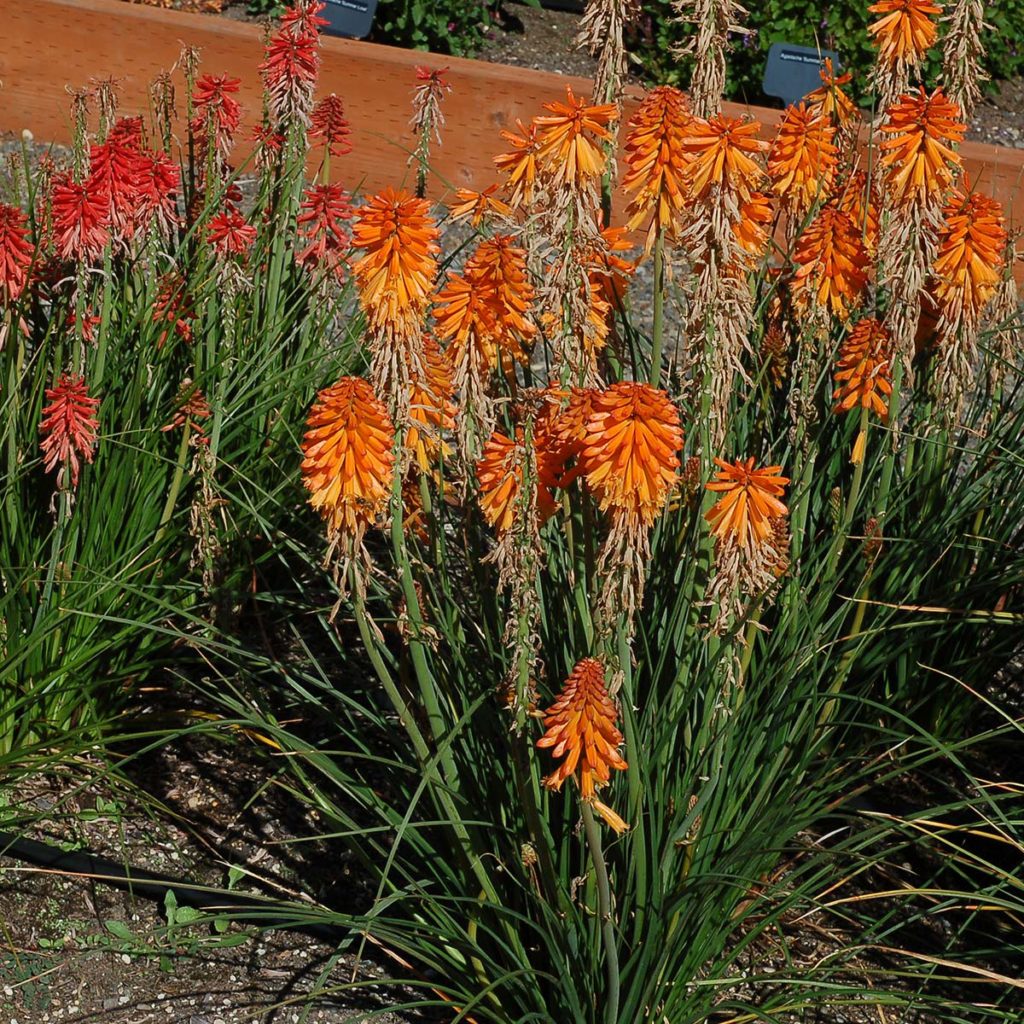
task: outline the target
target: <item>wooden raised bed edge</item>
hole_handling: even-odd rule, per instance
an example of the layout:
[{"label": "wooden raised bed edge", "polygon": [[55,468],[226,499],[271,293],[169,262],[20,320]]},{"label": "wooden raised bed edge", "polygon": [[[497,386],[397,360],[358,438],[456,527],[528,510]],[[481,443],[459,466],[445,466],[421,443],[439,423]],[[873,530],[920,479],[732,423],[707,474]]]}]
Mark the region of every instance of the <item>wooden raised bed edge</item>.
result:
[{"label": "wooden raised bed edge", "polygon": [[[148,86],[158,72],[172,68],[184,43],[201,48],[203,69],[240,78],[245,124],[239,135],[238,158],[245,157],[250,126],[256,123],[262,106],[258,66],[262,59],[262,31],[258,25],[107,0],[0,0],[0,131],[19,133],[28,128],[38,140],[65,143],[70,139],[67,86],[83,86],[93,78],[115,77],[123,113],[140,113],[148,110]],[[342,97],[352,129],[353,153],[332,162],[332,174],[350,186],[374,191],[412,181],[407,163],[413,140],[409,127],[416,66],[448,67],[452,91],[444,101],[443,145],[432,151],[432,196],[440,198],[459,186],[482,189],[495,181],[492,157],[506,147],[498,131],[535,116],[544,102],[564,97],[567,84],[579,95],[590,95],[590,80],[325,36],[319,96],[333,92]],[[1012,225],[1024,226],[1024,151],[966,142],[960,149],[970,181],[1002,201]],[[750,114],[772,132],[780,116],[777,110],[726,104],[726,112],[734,116]],[[627,118],[639,94],[627,98]]]}]

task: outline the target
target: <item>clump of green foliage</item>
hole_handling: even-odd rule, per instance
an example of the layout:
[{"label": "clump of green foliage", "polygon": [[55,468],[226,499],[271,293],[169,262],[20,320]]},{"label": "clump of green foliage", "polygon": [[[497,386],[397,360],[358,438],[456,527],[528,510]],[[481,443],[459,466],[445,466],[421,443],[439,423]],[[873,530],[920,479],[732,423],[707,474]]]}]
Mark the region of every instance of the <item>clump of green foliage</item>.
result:
[{"label": "clump of green foliage", "polygon": [[[863,0],[840,0],[822,6],[802,0],[767,0],[763,3],[747,5],[750,10],[743,23],[750,34],[734,37],[734,47],[728,64],[727,99],[762,103],[761,81],[767,52],[774,41],[820,47],[838,52],[843,67],[853,71],[855,92],[860,100],[866,99],[866,74],[876,55],[865,29],[876,18]],[[684,85],[689,82],[693,61],[692,55],[676,56],[676,49],[688,42],[694,27],[681,22],[674,16],[671,0],[644,0],[641,22],[631,39],[632,50],[641,61],[644,77],[654,83]],[[986,9],[985,21],[993,30],[986,33],[986,51],[982,63],[993,81],[1009,79],[1024,72],[1024,0],[1005,0]],[[940,68],[944,24],[940,26],[940,45],[933,49],[924,68],[926,78],[933,81]]]}]

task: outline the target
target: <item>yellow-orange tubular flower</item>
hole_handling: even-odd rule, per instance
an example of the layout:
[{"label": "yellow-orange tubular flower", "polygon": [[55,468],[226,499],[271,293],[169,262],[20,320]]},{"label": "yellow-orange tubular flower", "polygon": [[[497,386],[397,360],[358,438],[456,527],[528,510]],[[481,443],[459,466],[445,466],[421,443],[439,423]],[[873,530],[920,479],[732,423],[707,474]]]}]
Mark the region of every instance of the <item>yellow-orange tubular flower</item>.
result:
[{"label": "yellow-orange tubular flower", "polygon": [[353,244],[367,253],[355,264],[354,273],[359,289],[361,303],[371,329],[405,329],[417,324],[427,305],[437,271],[438,229],[429,214],[429,202],[389,187],[379,194],[371,197],[358,211],[353,230]]},{"label": "yellow-orange tubular flower", "polygon": [[836,385],[833,397],[836,401],[835,412],[847,412],[856,407],[872,409],[885,423],[888,417],[888,400],[892,393],[891,376],[891,337],[887,329],[873,317],[865,317],[857,322],[841,344],[834,374]]},{"label": "yellow-orange tubular flower", "polygon": [[740,217],[732,226],[734,235],[741,249],[748,255],[750,264],[755,265],[767,252],[770,242],[769,228],[774,218],[774,211],[771,197],[761,192],[753,192],[749,198],[739,204]]},{"label": "yellow-orange tubular flower", "polygon": [[571,775],[577,778],[582,798],[592,804],[608,824],[618,832],[624,832],[628,826],[616,813],[596,799],[596,791],[609,783],[611,770],[626,770],[628,765],[619,752],[623,737],[616,725],[617,711],[606,686],[604,666],[596,658],[585,658],[574,667],[557,699],[544,713],[545,734],[536,742],[539,748],[549,748],[554,758],[564,758],[553,773],[544,779],[544,785],[557,791]]},{"label": "yellow-orange tubular flower", "polygon": [[692,118],[683,147],[690,160],[686,176],[688,198],[695,200],[704,197],[713,186],[736,193],[743,199],[748,199],[763,177],[762,168],[754,157],[768,150],[768,143],[757,138],[761,127],[759,122],[719,116],[708,119]]},{"label": "yellow-orange tubular flower", "polygon": [[449,206],[449,213],[453,221],[469,219],[472,227],[477,227],[489,216],[512,217],[513,209],[495,196],[500,186],[495,184],[480,192],[468,189],[457,189],[454,202]]},{"label": "yellow-orange tubular flower", "polygon": [[938,236],[938,252],[932,269],[936,282],[932,293],[941,309],[954,317],[960,313],[969,323],[976,323],[999,286],[1003,269],[1007,237],[1002,207],[999,202],[985,195],[959,188],[951,196],[944,210],[944,221]]},{"label": "yellow-orange tubular flower", "polygon": [[625,513],[629,520],[648,527],[663,509],[676,482],[683,437],[678,411],[664,392],[645,383],[621,382],[593,395],[591,413],[586,423],[586,439],[580,453],[580,463],[588,484],[598,499],[602,510],[612,509]]},{"label": "yellow-orange tubular flower", "polygon": [[774,522],[789,513],[786,505],[780,500],[790,479],[779,475],[782,466],[769,466],[756,469],[754,457],[729,463],[719,458],[713,459],[719,468],[715,480],[706,485],[708,490],[723,495],[706,515],[714,534],[721,540],[733,540],[750,554],[772,537]]},{"label": "yellow-orange tubular flower", "polygon": [[[517,428],[514,440],[495,430],[486,443],[476,466],[476,473],[480,488],[480,505],[485,518],[500,536],[507,532],[514,522],[523,476],[523,448],[525,437],[522,428]],[[536,504],[539,523],[545,522],[555,511],[556,505],[552,492],[557,482],[554,463],[547,453],[542,437],[539,433],[534,436],[534,446],[537,477],[536,484]]]},{"label": "yellow-orange tubular flower", "polygon": [[858,170],[849,174],[835,189],[833,200],[840,210],[850,216],[855,226],[860,232],[869,256],[873,256],[877,247],[879,236],[879,197],[875,181],[869,178],[865,171]]},{"label": "yellow-orange tubular flower", "polygon": [[801,211],[809,209],[819,195],[829,190],[838,163],[838,151],[832,140],[836,130],[826,118],[814,116],[804,103],[787,108],[767,158],[767,171],[774,193]]},{"label": "yellow-orange tubular flower", "polygon": [[838,75],[834,73],[831,58],[825,58],[819,73],[823,85],[807,95],[805,99],[810,113],[813,117],[823,117],[840,127],[857,119],[860,115],[857,106],[843,91],[842,86],[849,84],[852,79],[852,73],[848,72]]},{"label": "yellow-orange tubular flower", "polygon": [[344,535],[358,541],[364,531],[386,508],[391,495],[394,459],[394,428],[386,408],[377,398],[368,382],[357,377],[345,377],[319,393],[310,413],[302,445],[303,459],[301,470],[304,484],[311,494],[310,503],[326,519],[329,538],[332,542]]},{"label": "yellow-orange tubular flower", "polygon": [[577,186],[599,177],[604,171],[605,161],[600,142],[608,141],[613,137],[607,127],[619,117],[616,104],[589,105],[574,96],[571,87],[567,87],[567,103],[555,101],[542,105],[551,115],[535,117],[533,122],[538,131],[538,163],[557,185]]},{"label": "yellow-orange tubular flower", "polygon": [[508,175],[505,187],[510,194],[511,207],[516,208],[522,203],[532,204],[538,179],[538,153],[540,145],[537,125],[524,126],[521,121],[517,119],[518,134],[507,130],[501,130],[500,135],[514,147],[509,151],[493,158],[496,167]]},{"label": "yellow-orange tubular flower", "polygon": [[950,147],[962,141],[966,130],[959,107],[945,96],[940,87],[930,95],[920,86],[917,92],[905,94],[889,107],[886,120],[880,131],[890,136],[881,142],[882,155],[881,162],[887,170],[887,180],[894,202],[898,205],[913,203],[922,206],[930,205],[929,200],[935,201],[953,180],[953,169],[961,164],[960,156]]},{"label": "yellow-orange tubular flower", "polygon": [[634,230],[650,217],[650,225],[647,234],[646,251],[650,252],[657,233],[662,229],[675,238],[680,227],[685,207],[683,180],[687,158],[682,143],[692,118],[684,93],[670,86],[659,86],[646,94],[639,108],[630,120],[625,141],[625,160],[627,169],[622,181],[622,189],[628,194],[634,193],[627,208],[628,230]]},{"label": "yellow-orange tubular flower", "polygon": [[805,309],[813,303],[840,318],[845,317],[858,301],[866,283],[869,260],[861,232],[848,214],[833,206],[825,206],[797,240],[793,258],[797,267],[791,283],[791,291],[798,306]]},{"label": "yellow-orange tubular flower", "polygon": [[465,265],[465,277],[483,293],[492,309],[495,341],[499,348],[521,360],[524,356],[522,346],[531,342],[538,329],[528,317],[535,292],[527,277],[526,251],[516,245],[512,235],[498,235],[482,241]]},{"label": "yellow-orange tubular flower", "polygon": [[942,6],[927,0],[879,0],[868,7],[869,12],[883,15],[868,26],[868,32],[879,49],[878,59],[881,63],[892,67],[917,64],[935,42],[937,35],[937,22],[932,18],[942,13]]}]

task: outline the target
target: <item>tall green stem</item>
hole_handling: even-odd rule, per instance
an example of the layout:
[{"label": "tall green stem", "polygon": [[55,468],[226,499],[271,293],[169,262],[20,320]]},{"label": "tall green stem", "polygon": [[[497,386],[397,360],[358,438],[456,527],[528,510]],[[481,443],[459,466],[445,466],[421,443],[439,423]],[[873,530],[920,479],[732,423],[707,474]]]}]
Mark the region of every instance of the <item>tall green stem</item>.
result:
[{"label": "tall green stem", "polygon": [[597,884],[598,910],[601,922],[601,932],[604,949],[607,984],[604,1019],[605,1024],[618,1024],[620,981],[618,955],[612,910],[610,882],[602,850],[600,832],[589,803],[584,800],[581,804],[585,834]]}]

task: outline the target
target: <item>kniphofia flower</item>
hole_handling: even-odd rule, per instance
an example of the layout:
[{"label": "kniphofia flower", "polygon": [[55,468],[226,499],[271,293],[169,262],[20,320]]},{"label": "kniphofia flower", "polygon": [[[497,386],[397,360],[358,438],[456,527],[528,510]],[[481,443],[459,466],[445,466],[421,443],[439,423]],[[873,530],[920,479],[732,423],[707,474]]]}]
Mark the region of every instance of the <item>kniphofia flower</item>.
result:
[{"label": "kniphofia flower", "polygon": [[534,291],[527,274],[525,250],[519,247],[513,235],[497,235],[482,241],[465,265],[466,278],[481,292],[493,311],[494,341],[501,350],[517,358],[523,358],[522,347],[530,342],[536,333],[536,328],[529,317]]},{"label": "kniphofia flower", "polygon": [[[484,446],[475,468],[480,490],[480,506],[486,520],[500,536],[508,531],[515,520],[523,477],[525,435],[523,429],[518,427],[513,440],[499,431],[494,431]],[[552,493],[556,485],[556,475],[550,458],[546,458],[540,434],[535,432],[533,437],[536,471],[536,506],[539,523],[545,522],[555,511],[556,504]]]},{"label": "kniphofia flower", "polygon": [[940,308],[971,323],[976,323],[985,307],[995,294],[1001,280],[1007,236],[1001,203],[987,196],[964,188],[953,192],[944,210],[944,219],[938,235],[938,251],[933,267],[935,282],[933,294]]},{"label": "kniphofia flower", "polygon": [[208,137],[212,137],[215,150],[224,159],[230,150],[232,141],[241,119],[241,107],[233,97],[239,90],[242,81],[224,74],[218,76],[204,74],[196,81],[193,96],[194,114],[189,126],[192,133],[203,145]]},{"label": "kniphofia flower", "polygon": [[352,243],[348,227],[353,214],[348,195],[339,183],[328,183],[310,187],[304,193],[296,222],[305,247],[296,254],[297,262],[308,267],[326,267],[339,276],[347,264],[347,256]]},{"label": "kniphofia flower", "polygon": [[109,206],[107,218],[114,234],[122,240],[130,237],[135,231],[139,193],[138,171],[141,154],[141,118],[130,118],[119,121],[104,142],[90,147],[90,168],[88,185],[91,193],[106,195]]},{"label": "kniphofia flower", "polygon": [[377,398],[368,382],[357,377],[343,377],[336,383],[320,392],[310,412],[302,445],[302,476],[312,507],[318,510],[327,523],[328,534],[332,541],[342,536],[360,540],[363,533],[387,508],[392,489],[394,462],[394,428],[386,408]]},{"label": "kniphofia flower", "polygon": [[586,424],[586,438],[580,454],[580,465],[603,510],[612,509],[621,511],[633,522],[649,527],[663,508],[676,482],[683,437],[678,411],[664,392],[645,383],[619,382],[593,396],[591,413]]},{"label": "kniphofia flower", "polygon": [[266,46],[265,59],[259,66],[271,111],[279,122],[295,120],[305,124],[310,110],[319,71],[319,36],[315,28],[303,28],[296,25],[284,27],[272,35]]},{"label": "kniphofia flower", "polygon": [[860,231],[849,215],[833,206],[825,206],[797,239],[793,259],[797,267],[790,285],[797,305],[804,308],[813,303],[839,317],[845,317],[858,300],[866,284],[869,260]]},{"label": "kniphofia flower", "polygon": [[804,98],[812,117],[822,117],[840,127],[859,118],[859,113],[856,105],[843,90],[842,86],[849,84],[852,80],[852,72],[846,72],[838,76],[834,73],[831,58],[825,58],[820,73],[822,85]]},{"label": "kniphofia flower", "polygon": [[332,92],[316,104],[312,112],[308,133],[311,138],[321,139],[329,154],[338,157],[351,152],[352,147],[349,141],[351,131],[349,123],[344,116],[342,99]]},{"label": "kniphofia flower", "polygon": [[860,231],[869,256],[873,256],[877,247],[879,236],[879,212],[880,202],[876,181],[863,170],[856,170],[849,174],[835,189],[833,199],[839,209],[850,216],[853,223]]},{"label": "kniphofia flower", "polygon": [[581,260],[589,269],[590,282],[596,285],[603,300],[612,308],[621,307],[629,280],[636,270],[637,263],[617,254],[632,251],[633,245],[627,235],[627,227],[606,227],[601,232],[600,241],[586,248]]},{"label": "kniphofia flower", "polygon": [[768,150],[768,143],[758,139],[761,125],[754,120],[746,121],[719,115],[708,119],[696,118],[692,120],[683,146],[691,161],[687,170],[686,181],[690,199],[697,199],[705,196],[712,186],[735,193],[745,199],[755,190],[763,176],[762,168],[754,157]]},{"label": "kniphofia flower", "polygon": [[780,500],[790,479],[779,475],[782,466],[768,466],[756,469],[754,457],[729,463],[717,457],[713,460],[720,469],[714,480],[706,485],[708,490],[723,495],[706,515],[714,534],[722,540],[731,539],[750,554],[773,535],[773,521],[788,514],[787,506]]},{"label": "kniphofia flower", "polygon": [[202,443],[208,443],[202,421],[210,417],[211,411],[209,404],[202,390],[189,378],[185,378],[174,400],[172,417],[161,429],[162,433],[185,427]]},{"label": "kniphofia flower", "polygon": [[27,282],[28,272],[32,262],[33,248],[29,240],[28,219],[25,213],[18,207],[0,203],[0,303],[7,304],[16,301],[21,294]]},{"label": "kniphofia flower", "polygon": [[57,249],[61,258],[87,261],[99,259],[109,239],[109,200],[107,195],[97,187],[95,182],[88,181],[84,183],[75,182],[65,177],[55,179],[52,190],[51,213]]},{"label": "kniphofia flower", "polygon": [[413,452],[418,466],[425,473],[442,448],[441,434],[454,429],[457,409],[452,400],[454,392],[452,364],[447,354],[442,351],[434,337],[426,333],[423,338],[422,372],[413,372],[409,408],[409,424],[404,439],[405,446]]},{"label": "kniphofia flower", "polygon": [[625,193],[634,193],[627,208],[628,230],[634,230],[650,216],[646,247],[650,251],[658,231],[665,230],[672,238],[677,234],[685,210],[684,173],[687,160],[683,142],[692,117],[683,92],[669,86],[660,86],[647,93],[639,108],[630,120],[625,142],[625,160],[627,168],[621,185]]},{"label": "kniphofia flower", "polygon": [[537,741],[537,747],[550,749],[553,757],[563,759],[553,773],[544,779],[545,786],[557,791],[569,777],[576,777],[582,798],[593,805],[608,824],[618,832],[624,832],[628,826],[616,813],[596,799],[596,792],[609,783],[612,770],[626,770],[628,766],[619,751],[624,738],[616,725],[617,711],[607,689],[604,666],[596,658],[585,658],[574,667],[556,700],[544,713],[545,734]]},{"label": "kniphofia flower", "polygon": [[457,189],[454,201],[449,208],[449,214],[454,221],[469,219],[472,227],[477,228],[484,219],[492,215],[510,219],[513,214],[512,208],[495,196],[500,186],[495,184],[480,192],[469,189]]},{"label": "kniphofia flower", "polygon": [[255,241],[257,234],[256,230],[237,209],[230,205],[210,219],[207,230],[207,240],[220,256],[245,256]]},{"label": "kniphofia flower", "polygon": [[95,415],[100,400],[90,396],[83,377],[65,373],[61,375],[53,387],[44,391],[49,404],[44,407],[40,424],[41,448],[44,459],[44,471],[49,472],[58,467],[57,487],[61,490],[67,489],[70,473],[70,489],[77,488],[80,472],[80,458],[92,464],[99,425]]},{"label": "kniphofia flower", "polygon": [[747,254],[752,267],[766,254],[771,240],[769,230],[775,215],[771,197],[761,192],[752,192],[748,199],[739,203],[739,217],[732,226],[735,238],[743,252]]},{"label": "kniphofia flower", "polygon": [[555,101],[542,105],[551,114],[534,118],[534,124],[538,130],[538,144],[537,159],[556,185],[575,187],[600,176],[604,172],[605,162],[600,143],[613,139],[607,126],[618,118],[618,108],[613,104],[590,105],[574,96],[571,87],[567,87],[567,99],[565,103]]},{"label": "kniphofia flower", "polygon": [[868,26],[868,32],[879,49],[878,58],[881,64],[892,66],[917,64],[935,42],[937,35],[937,24],[933,17],[942,13],[942,7],[928,0],[879,0],[868,7],[869,12],[882,16]]},{"label": "kniphofia flower", "polygon": [[929,205],[952,183],[953,169],[961,165],[961,157],[951,148],[963,140],[966,129],[957,106],[946,98],[940,87],[930,95],[921,86],[916,93],[904,94],[888,109],[886,121],[880,130],[890,136],[881,142],[882,155],[881,162],[887,169],[887,180],[894,202],[898,205],[908,204]]},{"label": "kniphofia flower", "polygon": [[435,256],[439,252],[437,227],[431,218],[427,201],[390,187],[372,197],[359,209],[353,232],[353,244],[366,252],[354,267],[362,306],[372,329],[383,329],[389,326],[406,328],[418,322],[425,309],[432,289],[437,267]]},{"label": "kniphofia flower", "polygon": [[507,130],[502,130],[499,135],[514,147],[508,152],[494,157],[496,167],[508,175],[505,187],[510,194],[511,206],[518,207],[521,203],[532,204],[538,179],[538,153],[540,145],[538,137],[538,126],[534,123],[527,127],[517,118],[518,134]]},{"label": "kniphofia flower", "polygon": [[172,226],[178,222],[178,193],[180,189],[180,167],[161,152],[142,152],[136,162],[136,184],[137,188],[135,213],[140,227],[145,227],[155,221],[161,233],[168,236]]},{"label": "kniphofia flower", "polygon": [[788,107],[770,150],[767,161],[767,171],[774,192],[801,212],[809,209],[819,194],[828,192],[838,161],[838,151],[833,142],[835,129],[827,118],[814,116],[802,101],[799,105]]},{"label": "kniphofia flower", "polygon": [[870,409],[885,422],[888,417],[888,400],[892,393],[891,376],[892,341],[888,331],[875,317],[865,317],[856,323],[841,344],[834,374],[836,385],[833,397],[836,401],[835,412],[847,412],[856,407]]}]

